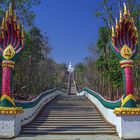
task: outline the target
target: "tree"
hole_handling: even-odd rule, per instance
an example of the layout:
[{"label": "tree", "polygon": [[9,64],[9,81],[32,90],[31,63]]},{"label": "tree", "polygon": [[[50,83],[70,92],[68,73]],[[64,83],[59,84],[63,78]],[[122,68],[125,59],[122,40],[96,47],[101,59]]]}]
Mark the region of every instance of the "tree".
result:
[{"label": "tree", "polygon": [[75,73],[76,82],[78,87],[78,89],[85,87],[87,83],[87,79],[86,70],[86,66],[82,63],[78,63],[75,67],[74,73]]},{"label": "tree", "polygon": [[11,3],[13,8],[16,12],[21,21],[21,23],[25,26],[32,26],[34,22],[35,17],[35,13],[31,10],[32,7],[37,5],[41,3],[41,0],[3,0],[1,1],[0,2],[0,7],[1,7],[0,12],[0,16],[1,20],[2,18],[5,14],[6,9],[9,7],[10,3]]},{"label": "tree", "polygon": [[[111,25],[113,25],[115,20],[114,18],[115,16],[113,15],[119,15],[115,13],[117,12],[118,13],[118,5],[121,10],[122,10],[122,4],[124,1],[122,3],[122,0],[115,1],[107,0],[102,0],[101,3],[99,10],[96,11],[96,16],[101,18],[104,21],[105,25],[105,26],[100,28],[99,31],[99,35],[96,46],[98,51],[99,57],[98,55],[97,60],[93,60],[89,57],[85,58],[88,60],[86,64],[88,66],[86,67],[91,67],[96,64],[97,68],[97,70],[94,69],[94,71],[99,77],[99,88],[96,88],[101,94],[107,96],[111,99],[115,98],[113,97],[116,93],[117,91],[117,97],[121,95],[120,93],[123,92],[122,89],[122,80],[121,71],[118,61],[119,63],[119,61],[110,50],[109,46],[110,38],[111,38],[110,29]],[[137,0],[127,0],[125,1],[133,15],[136,22],[136,25],[139,31],[139,4]],[[136,61],[138,62],[135,65],[136,68],[137,66],[137,70],[135,78],[137,80],[134,80],[136,83],[138,89],[138,84],[140,80],[138,75],[139,67],[138,68],[139,60],[139,54]],[[90,48],[90,52],[91,51],[95,50],[95,45]],[[93,64],[91,63],[92,61],[93,63]],[[90,77],[92,77],[91,74]]]}]

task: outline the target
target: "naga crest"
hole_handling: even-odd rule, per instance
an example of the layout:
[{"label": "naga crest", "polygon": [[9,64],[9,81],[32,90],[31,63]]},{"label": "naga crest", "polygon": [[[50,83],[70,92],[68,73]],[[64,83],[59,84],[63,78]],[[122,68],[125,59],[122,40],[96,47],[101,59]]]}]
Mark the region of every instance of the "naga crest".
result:
[{"label": "naga crest", "polygon": [[121,9],[120,12],[120,18],[119,23],[117,19],[116,20],[116,27],[113,27],[112,25],[112,39],[111,46],[116,55],[122,60],[122,59],[127,60],[133,59],[135,56],[137,52],[138,48],[137,44],[138,42],[138,32],[136,26],[134,24],[134,20],[129,11],[129,9],[128,11],[124,2],[124,12],[122,13]]},{"label": "naga crest", "polygon": [[19,53],[23,49],[25,44],[24,37],[24,31],[23,27],[20,26],[20,22],[16,15],[15,11],[13,11],[12,6],[11,4],[8,11],[7,9],[5,16],[2,21],[1,27],[0,42],[0,53],[4,61],[5,60],[15,60],[16,57]]}]

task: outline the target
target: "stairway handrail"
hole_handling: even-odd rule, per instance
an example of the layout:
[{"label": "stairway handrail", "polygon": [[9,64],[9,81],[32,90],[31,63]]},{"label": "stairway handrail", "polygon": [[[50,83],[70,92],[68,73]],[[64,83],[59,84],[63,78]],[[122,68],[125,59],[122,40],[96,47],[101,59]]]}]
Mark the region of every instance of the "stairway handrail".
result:
[{"label": "stairway handrail", "polygon": [[113,101],[108,100],[103,97],[98,93],[88,88],[84,88],[79,92],[77,93],[82,93],[80,92],[85,91],[91,95],[98,99],[98,102],[99,100],[101,104],[105,107],[111,109],[113,109],[121,106],[121,97],[119,100]]},{"label": "stairway handrail", "polygon": [[49,95],[55,91],[58,90],[64,92],[63,90],[58,88],[55,88],[50,90],[42,92],[41,93],[41,94],[37,96],[37,97],[32,100],[28,101],[21,101],[15,100],[16,106],[18,107],[29,108],[33,107],[45,96]]}]

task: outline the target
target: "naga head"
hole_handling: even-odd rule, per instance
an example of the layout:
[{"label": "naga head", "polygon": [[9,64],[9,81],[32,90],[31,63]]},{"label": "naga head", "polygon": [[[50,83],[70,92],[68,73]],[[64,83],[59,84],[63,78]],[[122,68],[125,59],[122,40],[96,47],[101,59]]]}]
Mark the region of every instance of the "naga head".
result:
[{"label": "naga head", "polygon": [[12,6],[11,3],[8,11],[7,9],[5,16],[2,20],[2,22],[0,32],[0,55],[1,55],[3,60],[15,60],[17,55],[18,55],[20,51],[21,52],[24,47],[25,42],[24,39],[24,31],[23,27],[20,26],[20,22],[16,15],[16,12],[12,10]]},{"label": "naga head", "polygon": [[138,49],[137,42],[138,44],[138,32],[136,26],[134,24],[134,20],[129,11],[129,9],[128,11],[124,2],[124,9],[123,13],[120,9],[120,18],[119,22],[116,18],[116,25],[114,28],[112,25],[112,38],[111,47],[115,53],[119,58],[121,60],[127,60],[134,59],[135,55],[136,56]]}]

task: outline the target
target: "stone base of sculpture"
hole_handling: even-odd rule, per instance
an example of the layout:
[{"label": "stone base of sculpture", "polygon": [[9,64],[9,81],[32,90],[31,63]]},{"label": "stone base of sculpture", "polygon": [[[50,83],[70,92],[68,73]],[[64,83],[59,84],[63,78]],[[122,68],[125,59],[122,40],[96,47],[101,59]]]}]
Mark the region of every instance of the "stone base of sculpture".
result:
[{"label": "stone base of sculpture", "polygon": [[11,138],[15,137],[19,135],[21,130],[21,117],[20,119],[21,115],[20,117],[21,114],[11,114],[13,115],[9,114],[0,114],[0,138]]},{"label": "stone base of sculpture", "polygon": [[119,115],[121,116],[117,116],[117,120],[116,129],[120,138],[127,139],[140,139],[140,115]]}]

